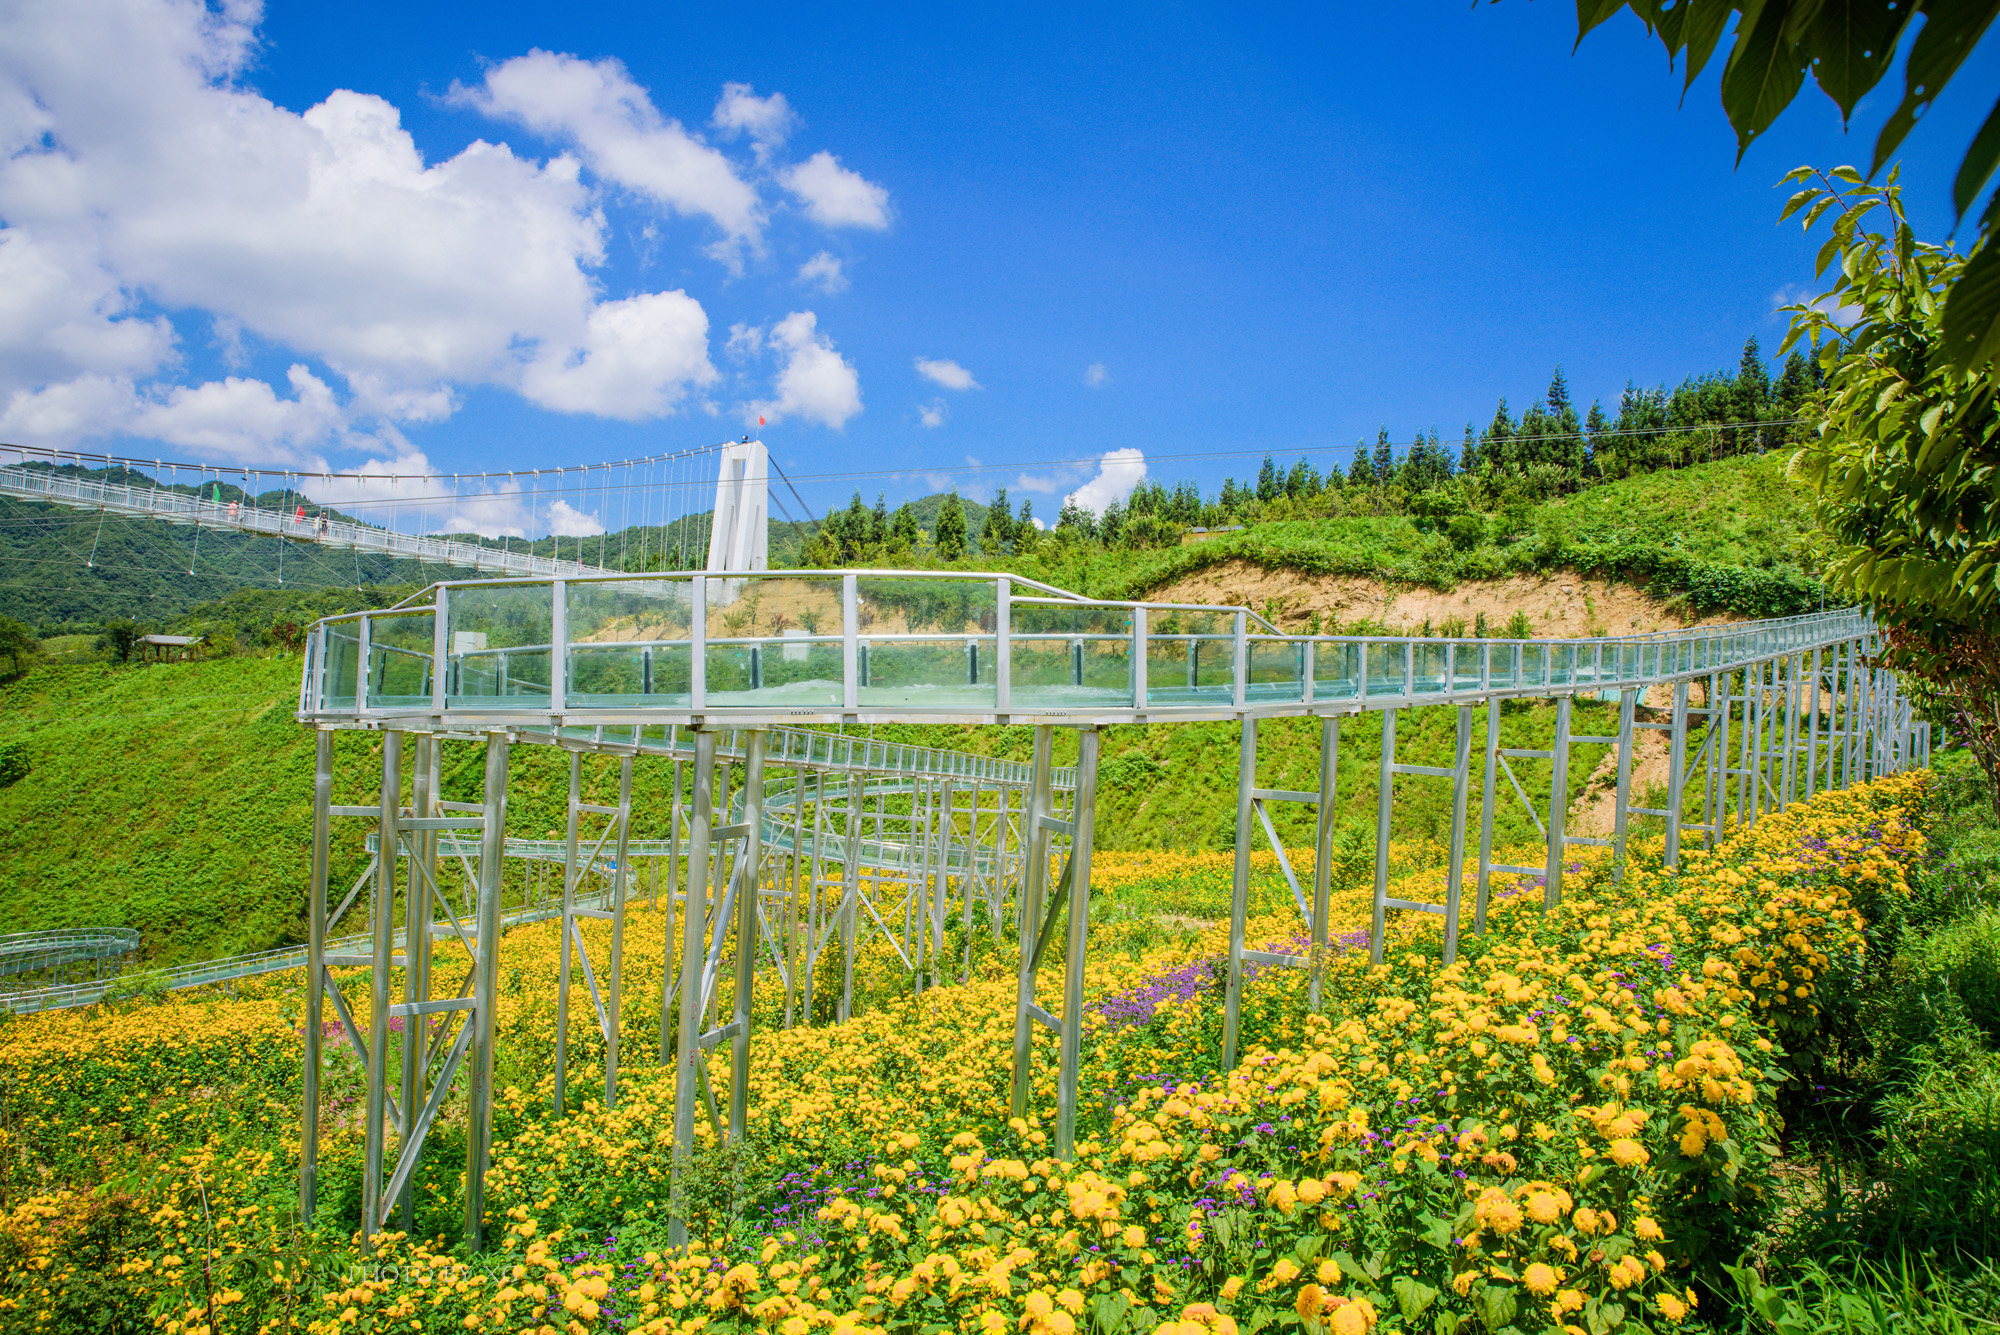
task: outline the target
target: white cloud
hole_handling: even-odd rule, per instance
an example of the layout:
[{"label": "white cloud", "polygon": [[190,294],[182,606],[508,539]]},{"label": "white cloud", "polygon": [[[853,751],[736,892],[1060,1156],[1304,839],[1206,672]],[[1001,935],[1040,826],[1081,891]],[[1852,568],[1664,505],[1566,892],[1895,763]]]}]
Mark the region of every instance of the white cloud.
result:
[{"label": "white cloud", "polygon": [[782,145],[796,124],[796,117],[782,93],[775,93],[763,98],[755,96],[753,86],[741,83],[731,83],[725,85],[710,123],[727,139],[746,133],[751,140],[758,160],[763,163],[775,148]]},{"label": "white cloud", "polygon": [[850,283],[840,259],[825,251],[821,251],[801,265],[795,280],[801,285],[825,295],[835,295],[849,289]]},{"label": "white cloud", "polygon": [[100,437],[119,430],[132,415],[136,402],[133,384],[128,378],[90,374],[34,388],[15,389],[0,413],[0,438],[12,443],[51,447],[69,446],[80,440]]},{"label": "white cloud", "polygon": [[816,332],[816,315],[809,311],[792,313],[772,327],[768,336],[769,346],[780,351],[785,361],[775,381],[776,398],[747,405],[743,413],[747,422],[762,416],[773,425],[787,416],[797,416],[840,430],[862,407],[856,368],[837,353],[830,341]]},{"label": "white cloud", "polygon": [[708,319],[698,302],[680,292],[644,294],[618,301],[602,302],[591,311],[582,339],[574,349],[549,348],[523,371],[521,390],[532,402],[557,411],[588,412],[634,421],[660,416],[676,407],[690,386],[707,386],[718,378],[707,354]]},{"label": "white cloud", "polygon": [[889,226],[888,191],[846,168],[830,152],[819,151],[805,161],[779,172],[780,183],[803,203],[810,218],[824,226],[883,230]]},{"label": "white cloud", "polygon": [[757,193],[724,154],[690,134],[678,121],[661,116],[645,89],[633,80],[619,61],[609,58],[593,62],[537,49],[490,69],[481,88],[456,90],[459,97],[492,116],[513,121],[535,132],[575,145],[595,174],[644,195],[677,214],[707,216],[723,229],[726,238],[756,245],[763,221]]},{"label": "white cloud", "polygon": [[[182,392],[145,381],[175,368],[174,334],[161,309],[200,313],[228,351],[247,342],[306,358],[347,421],[438,421],[455,411],[464,385],[502,385],[552,409],[633,419],[670,412],[715,377],[706,355],[707,314],[684,292],[639,293],[608,300],[596,288],[608,225],[573,155],[542,163],[484,141],[428,164],[387,100],[342,89],[300,114],[277,106],[237,81],[258,40],[254,0],[19,0],[0,9],[0,414],[11,433],[67,443],[144,423],[188,433],[202,412],[215,439],[295,453],[332,410],[310,394],[281,400],[270,386],[235,377]],[[536,52],[494,68],[469,101],[575,145],[594,173],[679,211],[712,219],[730,244],[753,244],[763,216],[756,192],[726,157],[662,115],[618,64]]]},{"label": "white cloud", "polygon": [[966,368],[952,360],[933,360],[918,356],[914,362],[915,368],[921,375],[944,388],[957,391],[980,388],[973,376]]},{"label": "white cloud", "polygon": [[919,423],[926,428],[937,428],[943,426],[947,418],[946,405],[941,398],[932,400],[929,404],[919,405]]},{"label": "white cloud", "polygon": [[165,317],[147,319],[131,314],[134,301],[94,255],[87,241],[66,243],[30,235],[16,228],[0,228],[0,384],[42,381],[79,372],[107,374],[145,374],[171,358],[174,332]]},{"label": "white cloud", "polygon": [[1111,451],[1100,457],[1098,475],[1067,495],[1064,503],[1073,503],[1095,514],[1101,514],[1112,502],[1126,499],[1147,474],[1144,452],[1136,448],[1124,448]]},{"label": "white cloud", "polygon": [[330,388],[302,365],[293,365],[288,374],[295,397],[283,400],[266,381],[232,377],[194,387],[174,387],[163,399],[138,409],[126,429],[209,458],[217,456],[243,464],[303,463],[306,450],[326,442],[342,425],[343,415]]},{"label": "white cloud", "polygon": [[1099,387],[1109,382],[1110,378],[1104,363],[1099,362],[1090,364],[1084,372],[1083,383],[1088,387]]},{"label": "white cloud", "polygon": [[575,509],[562,499],[555,499],[548,508],[548,532],[559,537],[579,537],[596,536],[606,531],[595,515]]}]

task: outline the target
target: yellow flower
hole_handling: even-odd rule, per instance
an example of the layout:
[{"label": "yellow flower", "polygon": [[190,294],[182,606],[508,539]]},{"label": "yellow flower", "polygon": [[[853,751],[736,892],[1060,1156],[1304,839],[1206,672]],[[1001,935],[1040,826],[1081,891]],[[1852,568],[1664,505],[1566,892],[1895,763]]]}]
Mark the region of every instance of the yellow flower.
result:
[{"label": "yellow flower", "polygon": [[1650,1155],[1637,1141],[1627,1138],[1621,1138],[1611,1142],[1609,1149],[1612,1158],[1620,1167],[1629,1168],[1643,1165],[1649,1161]]},{"label": "yellow flower", "polygon": [[1672,1322],[1678,1323],[1687,1316],[1687,1306],[1672,1293],[1662,1293],[1656,1297],[1656,1304],[1662,1315]]},{"label": "yellow flower", "polygon": [[1635,1222],[1634,1229],[1636,1237],[1642,1241],[1657,1243],[1665,1241],[1665,1234],[1656,1221],[1649,1216],[1643,1216]]},{"label": "yellow flower", "polygon": [[1561,1205],[1557,1198],[1549,1191],[1535,1191],[1526,1200],[1526,1210],[1529,1218],[1538,1224],[1547,1225],[1556,1223],[1561,1218]]},{"label": "yellow flower", "polygon": [[1622,1258],[1611,1267],[1607,1273],[1613,1287],[1621,1291],[1630,1288],[1644,1280],[1646,1273],[1646,1266],[1637,1258],[1629,1255]]},{"label": "yellow flower", "polygon": [[1546,1264],[1537,1262],[1528,1266],[1523,1273],[1522,1282],[1529,1292],[1538,1296],[1547,1296],[1554,1293],[1560,1280],[1558,1272]]}]

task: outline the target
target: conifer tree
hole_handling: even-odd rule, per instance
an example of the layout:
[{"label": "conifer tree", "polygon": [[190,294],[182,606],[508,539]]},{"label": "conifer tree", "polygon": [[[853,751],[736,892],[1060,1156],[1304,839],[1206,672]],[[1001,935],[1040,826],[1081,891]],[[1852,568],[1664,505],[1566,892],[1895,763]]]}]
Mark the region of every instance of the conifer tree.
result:
[{"label": "conifer tree", "polygon": [[1735,409],[1740,421],[1755,422],[1767,416],[1770,396],[1770,382],[1757,339],[1753,334],[1744,345],[1735,382]]},{"label": "conifer tree", "polygon": [[1479,461],[1479,447],[1473,424],[1469,420],[1466,425],[1460,452],[1459,471],[1469,477],[1477,473]]},{"label": "conifer tree", "polygon": [[948,493],[939,510],[935,527],[934,540],[940,557],[948,561],[959,560],[965,553],[967,529],[962,503],[955,488]]},{"label": "conifer tree", "polygon": [[1358,440],[1355,449],[1355,454],[1347,475],[1350,484],[1359,487],[1367,487],[1374,483],[1374,473],[1366,443]]},{"label": "conifer tree", "polygon": [[889,529],[889,514],[884,494],[878,492],[878,497],[870,516],[869,531],[869,540],[872,544],[881,545],[887,541]]},{"label": "conifer tree", "polygon": [[1002,487],[997,489],[994,497],[988,508],[981,534],[981,547],[983,552],[989,555],[995,555],[1004,551],[1014,538],[1012,514],[1006,489]]},{"label": "conifer tree", "polygon": [[890,525],[890,545],[901,546],[914,550],[921,536],[921,528],[913,506],[906,501],[896,511]]},{"label": "conifer tree", "polygon": [[1256,498],[1263,502],[1270,502],[1283,493],[1283,478],[1275,464],[1272,456],[1268,451],[1263,460],[1256,483]]},{"label": "conifer tree", "polygon": [[1394,451],[1385,425],[1379,431],[1371,462],[1372,471],[1376,485],[1385,487],[1393,480],[1395,472]]}]

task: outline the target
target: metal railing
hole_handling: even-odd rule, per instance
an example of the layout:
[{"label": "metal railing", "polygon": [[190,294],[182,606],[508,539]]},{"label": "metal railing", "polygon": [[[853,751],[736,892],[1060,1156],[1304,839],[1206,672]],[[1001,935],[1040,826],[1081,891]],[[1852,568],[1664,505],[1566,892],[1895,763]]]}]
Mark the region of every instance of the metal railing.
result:
[{"label": "metal railing", "polygon": [[260,509],[245,502],[215,501],[170,488],[140,488],[94,481],[39,469],[0,465],[0,494],[75,508],[292,539],[337,548],[348,548],[426,563],[507,575],[556,577],[605,573],[602,567],[460,541],[409,534],[329,516],[308,516]]},{"label": "metal railing", "polygon": [[1286,635],[1246,608],[1084,599],[1016,576],[951,572],[789,571],[740,576],[688,574],[439,583],[398,608],[328,618],[313,626],[301,680],[300,715],[305,721],[413,728],[618,728],[641,740],[648,720],[757,723],[938,719],[1106,722],[1240,717],[1269,712],[1350,712],[1516,695],[1607,693],[1712,674],[1788,652],[1843,642],[1872,630],[1866,614],[1853,609],[1603,639]]}]

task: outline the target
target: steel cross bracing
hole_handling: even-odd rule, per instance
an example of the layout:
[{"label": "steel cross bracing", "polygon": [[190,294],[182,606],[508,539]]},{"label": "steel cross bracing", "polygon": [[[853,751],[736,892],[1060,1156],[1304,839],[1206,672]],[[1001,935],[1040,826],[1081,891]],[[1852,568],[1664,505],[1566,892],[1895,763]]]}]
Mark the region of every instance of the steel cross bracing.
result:
[{"label": "steel cross bracing", "polygon": [[[833,1018],[851,1017],[855,951],[873,939],[887,943],[918,990],[967,977],[977,907],[996,935],[1010,918],[1019,950],[1012,1106],[1023,1114],[1032,1100],[1035,1024],[1058,1035],[1055,1151],[1073,1152],[1100,730],[1106,724],[1226,719],[1242,732],[1223,1056],[1236,1061],[1242,989],[1258,967],[1305,967],[1315,1006],[1328,951],[1331,818],[1341,719],[1369,711],[1382,719],[1369,950],[1381,962],[1393,913],[1439,915],[1447,960],[1458,950],[1465,874],[1475,877],[1471,931],[1483,933],[1492,899],[1538,886],[1552,908],[1578,846],[1605,845],[1619,877],[1636,820],[1660,822],[1669,864],[1693,836],[1705,845],[1817,791],[1928,762],[1929,730],[1875,659],[1873,625],[1854,610],[1597,641],[1285,636],[1246,609],[1095,601],[1006,575],[810,572],[444,583],[393,610],[327,619],[313,628],[302,675],[299,717],[321,730],[384,733],[384,807],[318,811],[372,816],[397,859],[378,859],[376,895],[392,894],[398,867],[433,888],[424,866],[476,837],[389,809],[391,740],[409,733],[430,765],[443,739],[485,741],[488,787],[466,885],[477,879],[480,931],[464,935],[471,967],[457,997],[434,1003],[421,983],[402,1005],[466,1011],[457,1044],[421,1025],[400,1101],[387,1097],[387,1067],[371,1064],[371,1146],[385,1153],[392,1125],[399,1133],[397,1166],[367,1201],[372,1230],[393,1214],[441,1093],[462,1068],[474,1118],[467,1207],[474,1244],[491,1109],[490,1003],[476,981],[494,969],[507,857],[562,870],[558,1086],[567,1078],[570,995],[582,975],[604,1055],[606,1104],[617,1099],[619,923],[640,876],[683,948],[661,983],[661,1061],[675,1066],[676,1173],[704,1119],[719,1140],[743,1134],[755,970],[772,967],[783,982],[785,1023],[807,1023],[826,949],[845,962]],[[1389,894],[1396,784],[1450,784],[1452,827],[1442,904]],[[561,843],[501,838],[508,749],[516,742],[571,750],[571,831]],[[944,721],[1033,725],[1034,759],[1021,765],[846,736],[850,726]],[[1323,754],[1315,791],[1259,787],[1255,751],[1261,720],[1318,717]],[[1301,913],[1300,944],[1246,942],[1250,859],[1261,830]],[[1567,829],[1579,748],[1616,748],[1611,831],[1586,838]],[[1431,706],[1453,710],[1449,764],[1420,765],[1398,758],[1399,715]],[[632,766],[672,765],[672,808],[665,840],[630,830]],[[1309,893],[1277,837],[1272,803],[1314,805],[1317,854]],[[1493,812],[1513,800],[1525,806],[1545,846],[1532,864],[1498,861]],[[1556,735],[1545,748],[1506,744],[1503,704],[1552,698]],[[1662,807],[1635,804],[1632,767],[1640,735],[1664,736],[1669,770]],[[385,997],[393,968],[426,975],[425,956],[391,957],[395,925],[378,918],[371,986]],[[617,805],[585,805],[579,775],[594,754],[620,764]],[[1055,1008],[1037,999],[1038,967],[1058,929],[1066,933],[1064,994]],[[1616,701],[1616,734],[1580,735],[1571,728],[1576,697]],[[1054,728],[1077,728],[1080,759],[1072,771],[1052,765]],[[963,959],[943,951],[954,912],[967,940]],[[611,938],[587,942],[581,922],[608,916]],[[703,1056],[727,1042],[727,1087]],[[315,857],[314,903],[325,912],[325,858]],[[318,1044],[309,1038],[308,1102],[316,1095]],[[1478,831],[1468,818],[1475,781],[1483,795]],[[413,914],[403,937],[430,942]],[[314,955],[313,977],[339,966]]]},{"label": "steel cross bracing", "polygon": [[602,567],[477,544],[404,533],[347,520],[260,509],[248,503],[205,499],[172,489],[146,488],[93,481],[40,469],[0,466],[0,495],[126,517],[159,519],[178,524],[284,538],[339,549],[351,549],[444,566],[515,576],[591,575],[605,573]]}]

